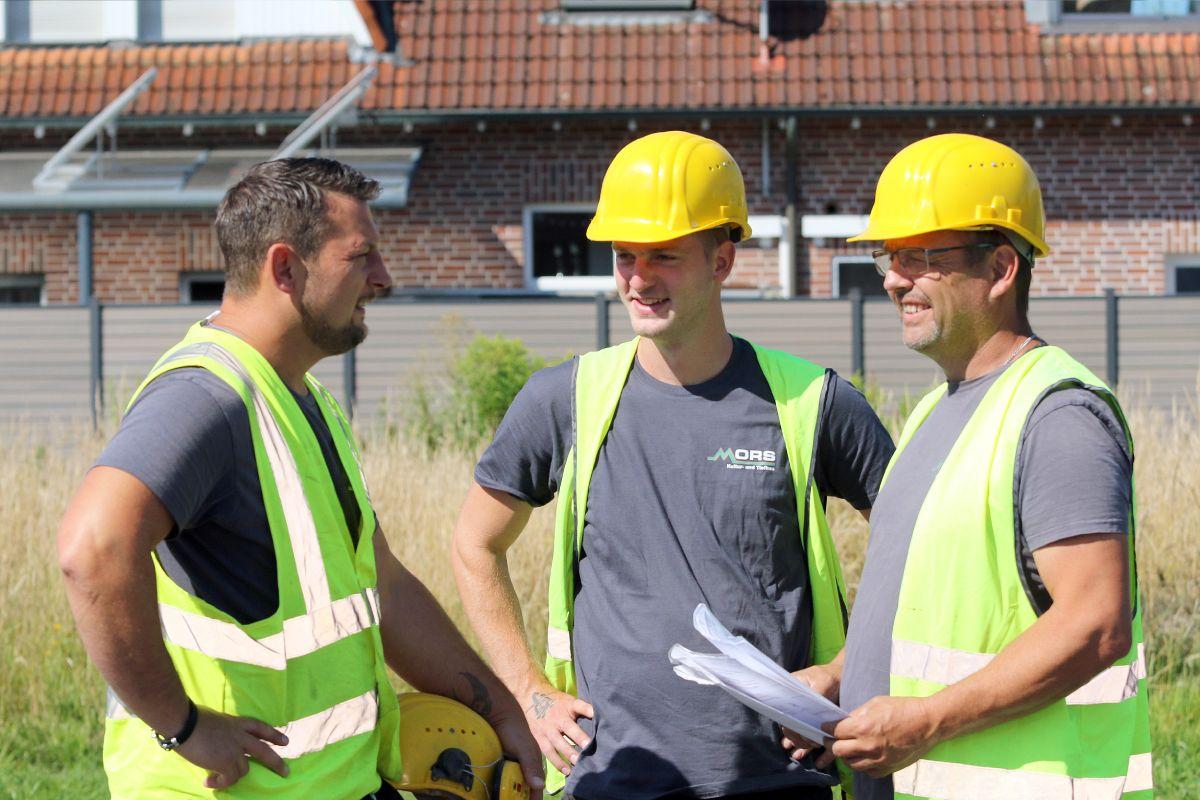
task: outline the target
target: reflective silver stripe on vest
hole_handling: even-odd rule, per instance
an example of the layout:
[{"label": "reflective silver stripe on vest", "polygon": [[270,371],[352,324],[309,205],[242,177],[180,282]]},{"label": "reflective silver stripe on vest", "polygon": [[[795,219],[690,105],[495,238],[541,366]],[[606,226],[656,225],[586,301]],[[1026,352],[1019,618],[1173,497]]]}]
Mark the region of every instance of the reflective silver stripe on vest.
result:
[{"label": "reflective silver stripe on vest", "polygon": [[[308,753],[318,751],[329,745],[374,729],[378,713],[378,698],[373,690],[362,695],[340,703],[322,712],[290,722],[279,728],[288,738],[288,745],[284,747],[270,745],[282,758],[293,759]],[[112,721],[136,719],[109,688],[106,717]]]},{"label": "reflective silver stripe on vest", "polygon": [[[950,685],[966,678],[983,668],[994,658],[994,654],[984,654],[902,640],[892,640],[891,674],[903,678],[926,681],[942,685]],[[1146,677],[1145,646],[1139,643],[1135,659],[1129,664],[1112,666],[1100,672],[1086,684],[1066,697],[1067,705],[1094,705],[1120,702],[1136,695],[1138,691],[1138,681]]]},{"label": "reflective silver stripe on vest", "polygon": [[552,627],[548,627],[547,634],[547,654],[559,660],[568,661],[572,661],[571,636],[568,631]]},{"label": "reflective silver stripe on vest", "polygon": [[107,687],[106,696],[106,718],[114,720],[126,719],[133,718],[132,714],[112,689],[111,687]]},{"label": "reflective silver stripe on vest", "polygon": [[196,651],[213,658],[278,670],[286,669],[288,660],[310,654],[326,646],[375,626],[379,619],[379,602],[377,589],[371,588],[344,598],[304,615],[284,620],[282,632],[256,640],[248,635],[241,626],[183,610],[167,604],[160,604],[159,609],[164,638],[176,646]]},{"label": "reflective silver stripe on vest", "polygon": [[271,746],[282,758],[293,759],[322,749],[327,746],[374,729],[378,713],[378,698],[373,690],[357,697],[337,704],[316,714],[293,721],[282,727],[282,731],[288,738],[288,745],[283,747]]},{"label": "reflective silver stripe on vest", "polygon": [[1146,677],[1146,662],[1144,645],[1139,643],[1136,657],[1130,664],[1111,666],[1098,674],[1086,684],[1070,694],[1066,699],[1067,705],[1092,705],[1119,702],[1137,695],[1139,681]]},{"label": "reflective silver stripe on vest", "polygon": [[228,350],[214,343],[206,343],[212,349],[208,354],[225,365],[243,380],[252,396],[258,425],[279,495],[287,526],[305,606],[308,611],[329,605],[331,597],[323,558],[321,553],[314,519],[303,490],[302,481],[294,458],[264,396],[243,366]]},{"label": "reflective silver stripe on vest", "polygon": [[921,760],[893,774],[893,785],[896,793],[941,800],[1098,800],[1119,800],[1124,794],[1153,788],[1151,756],[1147,753],[1130,756],[1126,776],[1109,778],[1081,778],[1021,770],[1009,770],[948,762]]}]

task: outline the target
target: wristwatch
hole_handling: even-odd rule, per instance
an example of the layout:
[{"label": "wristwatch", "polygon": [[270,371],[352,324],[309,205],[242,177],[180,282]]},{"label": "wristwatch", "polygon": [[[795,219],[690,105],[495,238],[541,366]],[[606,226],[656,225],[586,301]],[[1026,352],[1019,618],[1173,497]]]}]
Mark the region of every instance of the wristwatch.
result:
[{"label": "wristwatch", "polygon": [[194,731],[198,720],[198,709],[194,702],[189,699],[189,710],[183,726],[178,733],[171,737],[167,737],[156,731],[152,732],[159,746],[166,751],[173,751],[186,742]]}]

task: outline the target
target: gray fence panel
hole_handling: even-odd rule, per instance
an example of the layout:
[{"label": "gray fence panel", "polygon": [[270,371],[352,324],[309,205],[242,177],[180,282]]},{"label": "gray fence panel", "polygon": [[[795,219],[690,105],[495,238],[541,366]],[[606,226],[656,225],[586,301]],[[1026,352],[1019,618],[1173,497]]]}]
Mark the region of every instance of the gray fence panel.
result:
[{"label": "gray fence panel", "polygon": [[0,388],[0,416],[47,422],[73,417],[90,419],[91,407],[89,392],[90,374],[89,309],[75,307],[0,309]]},{"label": "gray fence panel", "polygon": [[462,302],[377,303],[368,307],[367,320],[370,330],[368,338],[358,349],[358,406],[363,414],[372,414],[382,401],[391,397],[401,402],[419,374],[435,381],[451,351],[477,334],[507,336],[521,340],[531,351],[549,360],[555,360],[594,349],[596,340],[595,303],[590,297],[577,300],[483,300]]},{"label": "gray fence panel", "polygon": [[[871,299],[864,302],[864,360],[868,383],[899,400],[906,395],[919,397],[930,387],[944,379],[943,373],[932,360],[907,348],[901,339],[901,328],[897,310],[890,301]],[[850,336],[847,323],[847,332],[841,335]],[[831,331],[830,336],[839,334]]]},{"label": "gray fence panel", "polygon": [[1144,401],[1161,408],[1168,408],[1174,403],[1195,404],[1200,396],[1200,296],[1163,298],[1149,297],[1122,297],[1119,301],[1119,340],[1120,394],[1130,402]]},{"label": "gray fence panel", "polygon": [[731,332],[762,346],[783,350],[836,370],[844,376],[848,376],[851,368],[850,335],[850,305],[848,301],[747,301],[733,299],[725,301],[724,308],[727,326]]},{"label": "gray fence panel", "polygon": [[[215,310],[215,306],[202,305],[170,306],[106,306],[103,314],[104,376],[108,400],[122,407],[161,354],[183,338],[190,326]],[[312,372],[340,400],[344,400],[341,358],[330,358],[320,362]]]},{"label": "gray fence panel", "polygon": [[[784,350],[835,370],[848,377],[851,363],[849,302],[844,300],[802,300],[798,301],[776,300],[763,301],[728,297],[723,304],[726,323],[730,332],[761,346]],[[633,336],[628,313],[619,300],[614,299],[609,306],[610,341],[614,344],[627,340]]]},{"label": "gray fence panel", "polygon": [[[370,415],[388,395],[404,398],[417,379],[436,385],[453,348],[466,344],[475,333],[517,337],[535,353],[552,360],[594,349],[597,341],[596,300],[586,297],[569,299],[503,298],[424,300],[376,303],[367,311],[371,334],[357,352],[358,411]],[[73,307],[0,309],[0,378],[0,416],[53,420],[65,416],[89,417],[89,309]],[[1128,405],[1149,403],[1159,407],[1197,403],[1200,374],[1200,297],[1122,297],[1119,301],[1119,391]],[[851,367],[851,310],[849,300],[753,301],[730,297],[724,306],[730,330],[755,342],[802,355],[848,375]],[[115,413],[159,355],[213,308],[211,306],[106,306],[103,310],[103,376],[110,414]],[[930,360],[903,347],[896,313],[891,303],[872,300],[864,304],[864,359],[869,382],[897,398],[919,394],[942,378],[940,371]],[[1033,328],[1051,343],[1061,345],[1102,377],[1107,375],[1105,300],[1101,298],[1035,298],[1030,305]],[[344,356],[321,361],[314,373],[344,402]],[[631,336],[626,310],[615,300],[608,304],[609,342],[618,344]]]},{"label": "gray fence panel", "polygon": [[1047,342],[1063,348],[1102,379],[1106,378],[1106,335],[1105,302],[1103,298],[1033,298],[1030,302],[1030,322],[1033,330]]},{"label": "gray fence panel", "polygon": [[190,326],[215,310],[215,306],[148,306],[105,306],[103,314],[104,373],[106,398],[122,407],[162,353],[182,339]]}]

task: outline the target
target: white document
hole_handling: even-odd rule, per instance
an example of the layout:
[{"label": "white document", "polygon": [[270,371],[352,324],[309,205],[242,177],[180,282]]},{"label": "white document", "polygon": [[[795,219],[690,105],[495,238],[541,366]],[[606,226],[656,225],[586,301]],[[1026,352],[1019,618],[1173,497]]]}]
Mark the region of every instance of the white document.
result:
[{"label": "white document", "polygon": [[679,644],[671,646],[668,655],[676,674],[685,679],[699,684],[718,686],[741,702],[780,724],[815,742],[822,742],[828,736],[821,729],[821,725],[840,720],[847,716],[845,712],[775,663],[743,637],[732,635],[713,615],[705,604],[698,604],[693,615],[693,623],[696,630],[721,652],[714,654],[695,653]]}]

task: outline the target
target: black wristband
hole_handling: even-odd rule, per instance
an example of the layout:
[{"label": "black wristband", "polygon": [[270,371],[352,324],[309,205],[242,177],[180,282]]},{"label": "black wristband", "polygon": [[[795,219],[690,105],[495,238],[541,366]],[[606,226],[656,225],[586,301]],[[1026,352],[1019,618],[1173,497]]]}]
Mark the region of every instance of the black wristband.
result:
[{"label": "black wristband", "polygon": [[173,737],[165,737],[157,732],[153,732],[155,738],[162,749],[172,751],[184,744],[194,731],[198,721],[198,709],[194,702],[189,699],[189,708],[187,716],[181,730]]}]

